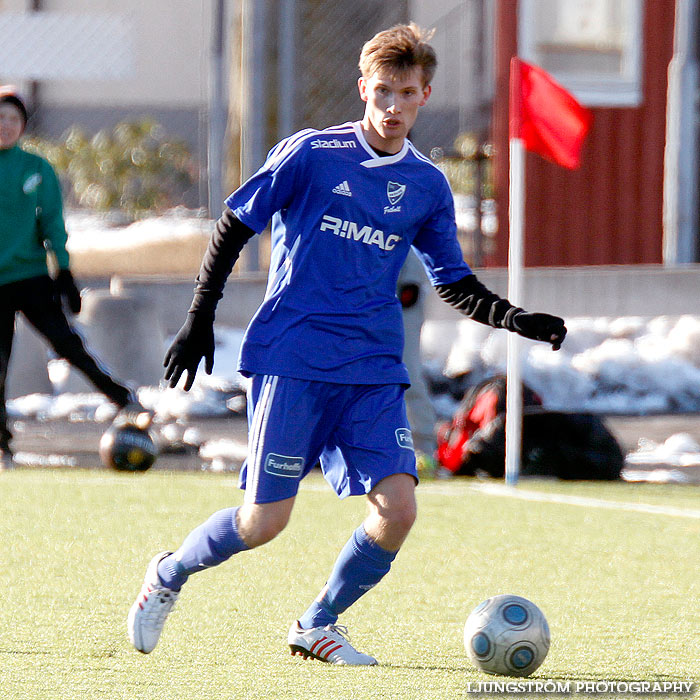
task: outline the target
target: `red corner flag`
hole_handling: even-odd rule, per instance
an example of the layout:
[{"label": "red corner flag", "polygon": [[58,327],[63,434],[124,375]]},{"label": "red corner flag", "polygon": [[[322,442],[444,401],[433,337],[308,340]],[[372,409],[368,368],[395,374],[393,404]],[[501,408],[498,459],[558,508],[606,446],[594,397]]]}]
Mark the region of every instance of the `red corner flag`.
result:
[{"label": "red corner flag", "polygon": [[574,169],[579,167],[581,146],[591,124],[593,116],[591,111],[584,107],[543,69],[514,57],[511,61],[510,86],[510,138],[522,138],[525,148],[567,168]]}]

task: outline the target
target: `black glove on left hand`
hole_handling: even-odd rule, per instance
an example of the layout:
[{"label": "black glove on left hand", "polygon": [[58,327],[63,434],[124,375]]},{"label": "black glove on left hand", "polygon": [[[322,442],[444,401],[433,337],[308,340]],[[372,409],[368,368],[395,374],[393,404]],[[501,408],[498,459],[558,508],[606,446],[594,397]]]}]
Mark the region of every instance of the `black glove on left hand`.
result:
[{"label": "black glove on left hand", "polygon": [[76,285],[70,269],[63,269],[58,272],[55,282],[59,296],[64,298],[70,309],[74,314],[78,314],[81,309],[81,297],[80,292]]},{"label": "black glove on left hand", "polygon": [[510,329],[522,336],[533,340],[542,341],[551,343],[553,350],[558,350],[561,346],[565,338],[567,331],[564,320],[558,317],[544,313],[519,311],[513,315],[510,324]]},{"label": "black glove on left hand", "polygon": [[163,364],[166,369],[164,377],[170,388],[175,387],[183,373],[188,373],[183,389],[188,392],[193,384],[198,367],[203,357],[205,361],[205,370],[210,376],[213,370],[215,346],[214,329],[214,316],[204,313],[189,312],[186,320],[167,352]]}]

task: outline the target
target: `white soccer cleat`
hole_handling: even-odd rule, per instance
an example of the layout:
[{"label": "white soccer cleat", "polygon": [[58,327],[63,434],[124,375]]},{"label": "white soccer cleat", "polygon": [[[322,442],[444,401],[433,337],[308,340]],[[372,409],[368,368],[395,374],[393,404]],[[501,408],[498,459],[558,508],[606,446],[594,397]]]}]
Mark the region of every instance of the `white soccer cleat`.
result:
[{"label": "white soccer cleat", "polygon": [[172,609],[180,593],[164,587],[157,573],[158,563],[172,552],[161,552],[152,559],[147,569],[141,590],[128,615],[128,630],[129,638],[136,649],[144,653],[150,653],[156,646],[168,615]]},{"label": "white soccer cleat", "polygon": [[308,629],[302,629],[296,620],[289,629],[288,640],[292,655],[300,654],[304,659],[311,658],[337,665],[378,665],[377,660],[373,657],[359,652],[350,644],[346,627],[339,625],[330,625]]}]

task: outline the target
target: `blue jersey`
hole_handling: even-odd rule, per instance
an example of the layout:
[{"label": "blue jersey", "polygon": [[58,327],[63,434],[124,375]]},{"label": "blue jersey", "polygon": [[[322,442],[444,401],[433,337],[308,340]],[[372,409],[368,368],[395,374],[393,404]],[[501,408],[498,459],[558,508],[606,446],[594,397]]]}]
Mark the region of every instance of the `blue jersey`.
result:
[{"label": "blue jersey", "polygon": [[282,141],[270,152],[263,167],[225,201],[237,218],[254,231],[261,232],[272,218],[272,249],[268,284],[264,300],[249,325],[241,349],[239,369],[244,375],[265,374],[344,384],[377,384],[410,383],[402,360],[403,338],[402,311],[396,295],[397,278],[411,246],[416,250],[433,285],[453,283],[470,273],[457,240],[453,198],[444,175],[406,139],[400,153],[380,157],[364,139],[359,121],[321,130],[304,130]]}]

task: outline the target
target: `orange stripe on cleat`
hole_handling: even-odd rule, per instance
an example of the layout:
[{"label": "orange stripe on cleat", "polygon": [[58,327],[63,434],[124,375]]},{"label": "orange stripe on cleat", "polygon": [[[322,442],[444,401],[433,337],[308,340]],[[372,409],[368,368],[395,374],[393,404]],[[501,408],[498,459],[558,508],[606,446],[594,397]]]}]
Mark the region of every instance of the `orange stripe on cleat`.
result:
[{"label": "orange stripe on cleat", "polygon": [[315,642],[314,643],[311,647],[309,651],[310,651],[315,654],[315,649],[318,645],[323,643],[327,638],[328,637],[324,636],[323,637]]},{"label": "orange stripe on cleat", "polygon": [[329,640],[327,643],[320,647],[315,652],[318,656],[323,657],[323,654],[324,650],[328,648],[337,643],[333,640]]},{"label": "orange stripe on cleat", "polygon": [[338,645],[330,649],[325,655],[326,660],[328,659],[331,654],[342,648],[343,644],[338,644]]}]

